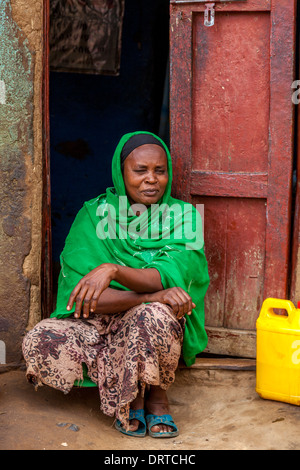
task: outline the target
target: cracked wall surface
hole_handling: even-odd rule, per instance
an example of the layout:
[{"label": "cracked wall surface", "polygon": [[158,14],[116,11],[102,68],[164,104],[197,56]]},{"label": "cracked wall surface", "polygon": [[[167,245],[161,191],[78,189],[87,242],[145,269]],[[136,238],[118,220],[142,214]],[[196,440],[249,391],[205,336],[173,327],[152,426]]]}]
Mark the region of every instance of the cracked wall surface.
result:
[{"label": "cracked wall surface", "polygon": [[41,98],[43,33],[43,0],[26,1],[22,0],[2,0],[0,7],[0,183],[0,340],[6,344],[6,363],[18,362],[22,359],[21,345],[25,330],[40,319],[41,214],[42,208],[42,105]]}]

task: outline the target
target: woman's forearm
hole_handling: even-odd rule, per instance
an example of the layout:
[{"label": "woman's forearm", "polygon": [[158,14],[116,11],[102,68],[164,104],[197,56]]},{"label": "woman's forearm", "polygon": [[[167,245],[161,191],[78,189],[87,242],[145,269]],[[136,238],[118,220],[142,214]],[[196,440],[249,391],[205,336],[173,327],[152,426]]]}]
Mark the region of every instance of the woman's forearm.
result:
[{"label": "woman's forearm", "polygon": [[112,314],[121,312],[127,310],[149,300],[147,294],[134,292],[135,291],[127,291],[117,290],[112,288],[108,288],[104,290],[99,299],[96,307],[93,313],[100,314]]},{"label": "woman's forearm", "polygon": [[193,302],[189,294],[179,287],[175,287],[151,293],[137,293],[133,291],[123,291],[114,289],[109,287],[104,290],[99,299],[95,310],[93,311],[97,314],[111,314],[123,312],[142,303],[155,302],[159,302],[170,306],[175,316],[180,320],[185,314],[190,315],[196,306]]},{"label": "woman's forearm", "polygon": [[126,287],[138,293],[150,293],[159,291],[163,289],[161,281],[161,277],[159,271],[154,268],[137,269],[119,265],[115,265],[116,267],[116,272],[114,278],[117,282]]},{"label": "woman's forearm", "polygon": [[[109,305],[111,309],[110,313],[114,313],[125,310],[140,303],[144,302],[143,296],[136,297],[140,294],[148,294],[159,291],[163,289],[161,282],[160,273],[155,269],[136,269],[109,263],[104,263],[95,268],[84,276],[78,283],[73,290],[70,295],[67,306],[67,310],[71,310],[76,302],[74,317],[79,318],[82,311],[83,317],[88,318],[90,312],[95,312],[98,305],[102,305],[104,301],[108,302],[105,306],[105,311]],[[133,292],[122,297],[121,294],[116,294],[113,298],[110,291],[106,292],[104,297],[104,293],[109,287],[112,281],[116,281]],[[112,303],[117,299],[122,303],[113,307]],[[103,313],[101,306],[100,313]],[[109,294],[110,298],[106,298]]]}]

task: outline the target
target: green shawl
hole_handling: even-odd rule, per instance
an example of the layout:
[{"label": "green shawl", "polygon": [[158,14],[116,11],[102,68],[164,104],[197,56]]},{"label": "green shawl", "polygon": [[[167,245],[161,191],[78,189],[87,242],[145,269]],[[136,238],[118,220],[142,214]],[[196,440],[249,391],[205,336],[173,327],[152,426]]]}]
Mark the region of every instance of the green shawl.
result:
[{"label": "green shawl", "polygon": [[[120,155],[125,142],[133,135],[141,132],[125,134],[121,139],[115,151],[112,162],[113,188],[108,188],[105,193],[85,203],[77,215],[66,239],[65,245],[60,257],[61,269],[58,281],[57,307],[50,317],[64,318],[74,313],[75,305],[71,311],[66,310],[67,302],[72,291],[81,278],[93,269],[103,263],[113,263],[138,268],[155,268],[160,272],[162,284],[165,289],[178,286],[184,289],[191,297],[196,306],[191,315],[186,316],[183,347],[183,359],[188,367],[195,362],[195,357],[207,346],[207,337],[204,327],[204,299],[209,283],[207,264],[204,252],[201,219],[199,213],[192,205],[171,197],[172,165],[170,153],[164,142],[156,136],[164,146],[168,161],[169,181],[162,199],[151,210],[151,206],[138,217],[130,212],[130,206],[127,199],[121,168]],[[177,210],[168,212],[168,217],[156,217],[164,204]],[[125,290],[127,289],[113,280],[110,287]],[[123,205],[120,209],[120,195]]]}]

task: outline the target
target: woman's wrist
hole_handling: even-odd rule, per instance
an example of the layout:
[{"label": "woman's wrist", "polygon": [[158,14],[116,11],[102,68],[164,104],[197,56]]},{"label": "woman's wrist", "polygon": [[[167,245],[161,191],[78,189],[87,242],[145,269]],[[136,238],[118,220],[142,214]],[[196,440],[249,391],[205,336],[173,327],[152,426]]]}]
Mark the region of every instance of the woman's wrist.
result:
[{"label": "woman's wrist", "polygon": [[107,268],[109,271],[109,276],[111,279],[112,280],[117,280],[118,266],[117,264],[109,263],[104,263],[99,266],[100,269]]},{"label": "woman's wrist", "polygon": [[141,303],[148,303],[153,302],[155,301],[154,296],[155,296],[155,292],[153,293],[145,293],[141,294],[143,299],[143,302]]}]

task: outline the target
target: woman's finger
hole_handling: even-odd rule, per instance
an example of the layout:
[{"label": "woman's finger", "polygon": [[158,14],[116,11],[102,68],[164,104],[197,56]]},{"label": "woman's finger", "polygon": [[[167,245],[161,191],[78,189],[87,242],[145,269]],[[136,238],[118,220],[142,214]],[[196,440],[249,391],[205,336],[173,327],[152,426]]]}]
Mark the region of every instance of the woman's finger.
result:
[{"label": "woman's finger", "polygon": [[172,309],[174,314],[177,318],[181,317],[183,313],[183,297],[181,292],[181,288],[175,287],[166,290],[164,300],[165,303],[171,306]]},{"label": "woman's finger", "polygon": [[185,296],[186,300],[186,308],[185,306],[186,311],[185,314],[187,315],[191,315],[192,311],[196,306],[192,299],[188,293],[182,289],[181,290],[182,294]]},{"label": "woman's finger", "polygon": [[179,307],[178,304],[178,302],[175,297],[174,294],[172,295],[167,295],[169,296],[165,299],[165,303],[169,305],[172,308],[173,312],[177,318],[177,316]]},{"label": "woman's finger", "polygon": [[82,282],[80,281],[75,287],[71,293],[69,298],[67,306],[67,310],[71,310],[73,306],[74,302],[75,299],[77,295],[82,287]]},{"label": "woman's finger", "polygon": [[193,310],[196,306],[192,301],[192,307],[190,311],[188,311],[186,315],[188,315],[188,316],[192,314],[192,308]]},{"label": "woman's finger", "polygon": [[88,318],[89,317],[90,309],[90,303],[92,298],[94,294],[94,287],[90,287],[86,293],[84,297],[83,304],[83,316],[84,318]]},{"label": "woman's finger", "polygon": [[177,318],[180,319],[183,317],[186,312],[185,311],[185,302],[181,295],[179,294],[178,294],[178,304],[179,308],[178,311]]},{"label": "woman's finger", "polygon": [[75,298],[74,300],[76,303],[75,311],[74,312],[74,316],[75,318],[79,318],[81,313],[82,305],[83,304],[86,293],[89,287],[90,286],[85,285],[84,284]]},{"label": "woman's finger", "polygon": [[191,305],[192,305],[191,301],[191,297],[182,289],[178,289],[176,292],[177,295],[179,300],[179,307],[178,318],[181,319],[187,312],[191,310]]},{"label": "woman's finger", "polygon": [[182,298],[179,296],[177,291],[175,289],[172,293],[172,306],[171,304],[174,313],[179,320],[182,317],[183,313],[183,305]]},{"label": "woman's finger", "polygon": [[186,314],[189,315],[190,315],[193,307],[192,306],[192,300],[190,296],[189,296],[187,308],[187,310]]},{"label": "woman's finger", "polygon": [[101,288],[99,288],[94,291],[90,304],[90,311],[93,312],[95,311],[99,300],[99,298],[102,293],[105,289]]}]

